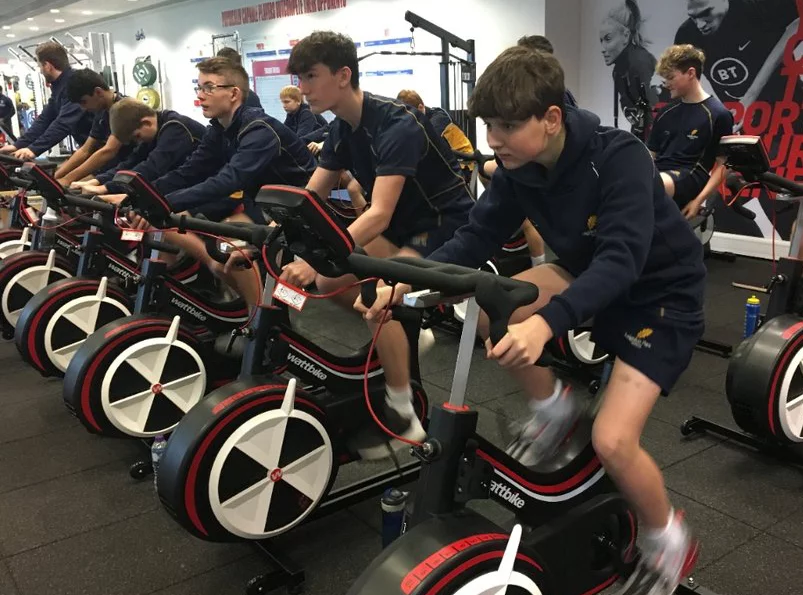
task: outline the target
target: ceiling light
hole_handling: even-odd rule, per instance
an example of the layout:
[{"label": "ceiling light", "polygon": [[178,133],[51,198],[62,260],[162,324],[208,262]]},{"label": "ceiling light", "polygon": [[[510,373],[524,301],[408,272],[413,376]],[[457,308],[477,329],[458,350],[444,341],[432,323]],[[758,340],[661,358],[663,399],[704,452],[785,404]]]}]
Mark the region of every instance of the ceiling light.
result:
[{"label": "ceiling light", "polygon": [[65,19],[58,18],[53,20],[57,23],[64,23],[65,21]]},{"label": "ceiling light", "polygon": [[83,13],[81,14],[86,15],[91,15],[94,13],[90,10],[85,10],[81,12]]},{"label": "ceiling light", "polygon": [[15,36],[16,35],[12,33],[8,33],[7,35],[6,33],[6,37],[10,38],[14,38]]},{"label": "ceiling light", "polygon": [[39,27],[37,26],[32,26],[28,28],[32,31],[39,31]]},{"label": "ceiling light", "polygon": [[11,28],[11,27],[7,25],[3,25],[2,28],[4,30],[10,30]]},{"label": "ceiling light", "polygon": [[29,17],[25,20],[29,21],[29,22],[34,20],[34,18],[33,17]]},{"label": "ceiling light", "polygon": [[50,13],[56,14],[60,12],[60,10],[58,9],[50,9]]}]

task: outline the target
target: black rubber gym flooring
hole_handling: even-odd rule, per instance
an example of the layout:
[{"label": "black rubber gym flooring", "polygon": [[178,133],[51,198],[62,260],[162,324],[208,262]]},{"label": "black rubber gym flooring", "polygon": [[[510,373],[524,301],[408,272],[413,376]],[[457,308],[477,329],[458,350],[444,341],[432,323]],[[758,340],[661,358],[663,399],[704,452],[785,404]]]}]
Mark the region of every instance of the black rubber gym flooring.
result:
[{"label": "black rubber gym flooring", "polygon": [[[92,437],[68,414],[60,399],[60,381],[44,380],[21,362],[13,343],[0,345],[3,419],[0,425],[0,595],[242,595],[249,579],[267,568],[249,544],[207,544],[188,535],[160,508],[149,481],[136,482],[128,477],[128,465],[143,453],[135,443]],[[714,437],[681,438],[678,427],[692,413],[732,425],[723,389],[727,360],[698,353],[673,394],[658,405],[645,431],[644,444],[662,466],[675,505],[684,509],[704,544],[696,581],[721,595],[800,595],[803,579],[803,479],[799,471]],[[308,595],[336,595],[344,592],[380,549],[380,510],[376,499],[302,527],[278,540],[276,545],[306,567]],[[740,338],[745,293],[730,288],[731,279],[763,284],[771,272],[770,262],[740,259],[735,263],[709,262],[708,338],[733,343]],[[499,436],[498,412],[512,418],[526,411],[514,384],[477,351],[468,397],[480,411],[481,429],[486,437]],[[357,348],[365,336],[360,325],[327,308],[317,307],[303,316],[302,327],[333,349]],[[441,337],[422,365],[432,400],[447,399],[456,350],[454,339]],[[338,483],[349,481],[368,470],[352,465],[340,469]],[[492,505],[489,512],[504,518]]]}]

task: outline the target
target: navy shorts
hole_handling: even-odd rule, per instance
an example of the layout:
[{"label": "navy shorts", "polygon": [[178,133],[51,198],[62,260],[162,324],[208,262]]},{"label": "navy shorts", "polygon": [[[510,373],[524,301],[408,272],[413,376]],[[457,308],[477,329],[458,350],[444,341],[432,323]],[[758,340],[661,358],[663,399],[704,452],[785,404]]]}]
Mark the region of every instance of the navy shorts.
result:
[{"label": "navy shorts", "polygon": [[658,385],[663,395],[667,395],[690,363],[697,342],[702,338],[704,330],[704,315],[702,310],[695,312],[686,312],[659,307],[629,308],[613,306],[595,316],[591,337],[602,349],[638,370]]},{"label": "navy shorts", "polygon": [[703,170],[698,167],[688,170],[670,170],[662,172],[668,174],[673,180],[675,187],[674,200],[681,209],[698,196],[702,191],[709,180],[709,175]]},{"label": "navy shorts", "polygon": [[383,233],[383,237],[400,248],[408,248],[414,250],[425,258],[435,251],[452,238],[458,229],[467,223],[469,217],[442,215],[439,225],[430,230],[412,235],[402,234],[389,229]]}]

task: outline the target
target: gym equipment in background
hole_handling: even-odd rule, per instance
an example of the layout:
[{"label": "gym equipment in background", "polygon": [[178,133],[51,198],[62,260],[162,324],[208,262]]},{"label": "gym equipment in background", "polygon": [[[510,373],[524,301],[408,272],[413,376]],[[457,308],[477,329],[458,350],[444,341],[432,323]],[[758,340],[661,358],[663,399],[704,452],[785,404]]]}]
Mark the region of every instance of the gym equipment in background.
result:
[{"label": "gym equipment in background", "polygon": [[727,136],[720,141],[720,151],[726,158],[728,167],[742,174],[748,182],[757,182],[779,193],[775,200],[779,202],[798,203],[797,225],[787,255],[779,260],[775,274],[765,288],[733,283],[735,287],[770,295],[768,307],[757,331],[735,349],[729,363],[726,381],[726,392],[734,420],[743,433],[698,417],[692,417],[681,425],[683,435],[705,432],[721,435],[796,464],[803,464],[803,460],[792,447],[803,442],[803,348],[803,281],[803,261],[798,259],[803,243],[803,185],[769,172],[769,159],[760,136]]},{"label": "gym equipment in background", "polygon": [[[468,117],[467,103],[476,83],[476,49],[474,40],[465,40],[410,11],[406,11],[405,18],[411,25],[412,34],[410,51],[403,52],[395,51],[376,51],[359,57],[359,61],[378,55],[433,56],[441,57],[440,68],[440,90],[441,96],[440,107],[448,113],[452,120],[466,135],[476,148],[476,120]],[[414,34],[417,27],[441,39],[442,48],[441,52],[416,52]],[[465,52],[465,59],[451,54],[452,48]]]},{"label": "gym equipment in background", "polygon": [[152,62],[150,56],[137,58],[133,67],[132,74],[133,80],[141,87],[138,91],[136,97],[152,109],[157,110],[161,108],[161,94],[153,87],[158,81],[161,88],[161,63],[158,64],[158,69]]},{"label": "gym equipment in background", "polygon": [[[147,438],[168,434],[178,422],[206,393],[209,388],[228,381],[235,377],[240,364],[239,355],[217,347],[221,336],[228,337],[248,320],[248,309],[242,298],[222,300],[195,287],[185,285],[167,274],[167,265],[156,253],[143,262],[132,315],[119,318],[99,328],[82,343],[70,361],[64,376],[63,397],[65,403],[89,432],[109,436]],[[135,172],[121,171],[116,174],[114,182],[124,187],[133,205],[152,224],[169,221],[170,204]],[[165,248],[159,233],[155,235],[159,251]],[[174,217],[172,228],[180,225],[179,219]]]},{"label": "gym equipment in background", "polygon": [[[40,170],[32,169],[29,173],[41,188],[49,188],[45,197],[48,204],[64,210],[72,206],[79,206],[92,215],[84,220],[93,224],[84,236],[75,278],[58,281],[41,289],[24,307],[18,319],[15,331],[15,343],[23,359],[45,376],[63,376],[72,358],[84,341],[98,329],[118,318],[131,315],[141,273],[139,262],[150,249],[176,254],[180,253],[178,249],[143,236],[142,241],[133,243],[124,241],[125,230],[117,223],[118,207],[101,201],[67,195]],[[176,280],[186,284],[198,279],[201,266],[186,256],[171,267],[170,273]],[[206,288],[214,282],[209,273],[204,279]]]}]

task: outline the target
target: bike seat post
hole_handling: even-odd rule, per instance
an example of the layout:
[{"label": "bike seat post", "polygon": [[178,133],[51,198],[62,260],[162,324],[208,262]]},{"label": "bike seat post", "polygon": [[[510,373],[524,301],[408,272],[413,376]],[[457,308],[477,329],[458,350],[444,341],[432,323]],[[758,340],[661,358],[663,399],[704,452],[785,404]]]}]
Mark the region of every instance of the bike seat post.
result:
[{"label": "bike seat post", "polygon": [[464,405],[468,379],[473,351],[476,341],[480,310],[476,300],[472,297],[468,301],[466,314],[461,336],[449,403],[453,406],[458,408]]}]

